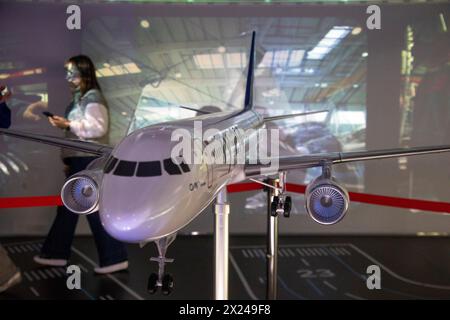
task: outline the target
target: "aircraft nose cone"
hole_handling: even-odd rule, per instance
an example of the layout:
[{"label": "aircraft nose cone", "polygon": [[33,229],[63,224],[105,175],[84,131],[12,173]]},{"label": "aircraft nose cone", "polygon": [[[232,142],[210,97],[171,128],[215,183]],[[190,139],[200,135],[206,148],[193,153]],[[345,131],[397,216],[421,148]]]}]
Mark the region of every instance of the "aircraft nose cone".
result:
[{"label": "aircraft nose cone", "polygon": [[[167,164],[171,157],[172,144],[170,130],[163,127],[137,131],[126,138],[117,146],[112,155],[118,160],[116,167],[103,176],[99,206],[102,223],[109,234],[120,241],[135,243],[144,242],[173,233],[188,223],[201,210],[201,202],[197,201],[199,194],[188,188],[194,183],[198,183],[197,171],[192,167],[187,169],[180,166]],[[138,173],[150,162],[155,162],[160,165],[160,170],[153,171],[157,174],[146,176]],[[133,170],[115,172],[122,164],[134,166]]]}]

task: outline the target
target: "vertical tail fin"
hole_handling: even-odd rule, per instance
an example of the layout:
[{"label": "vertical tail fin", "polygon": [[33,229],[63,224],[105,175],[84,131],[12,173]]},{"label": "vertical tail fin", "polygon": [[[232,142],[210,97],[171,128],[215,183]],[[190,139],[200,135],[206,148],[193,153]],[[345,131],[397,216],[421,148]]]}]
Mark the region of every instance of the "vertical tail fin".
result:
[{"label": "vertical tail fin", "polygon": [[251,44],[249,60],[248,67],[248,72],[247,77],[245,94],[244,107],[244,111],[251,110],[253,107],[253,84],[254,80],[255,50],[255,37],[256,33],[254,30],[252,33],[252,40]]}]

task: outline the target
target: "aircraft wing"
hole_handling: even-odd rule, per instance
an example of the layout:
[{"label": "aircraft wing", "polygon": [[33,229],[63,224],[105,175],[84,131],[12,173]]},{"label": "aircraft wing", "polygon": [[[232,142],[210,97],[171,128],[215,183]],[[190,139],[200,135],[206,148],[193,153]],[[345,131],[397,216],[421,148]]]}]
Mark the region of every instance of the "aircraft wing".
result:
[{"label": "aircraft wing", "polygon": [[[442,145],[440,146],[388,149],[371,151],[351,152],[338,152],[318,154],[293,156],[283,156],[276,159],[270,159],[262,160],[257,164],[245,164],[245,173],[247,177],[252,177],[264,175],[276,174],[277,172],[321,166],[325,164],[335,164],[371,160],[419,155],[450,152],[450,145]],[[278,160],[278,166],[275,165]]]},{"label": "aircraft wing", "polygon": [[66,148],[78,151],[97,155],[101,155],[110,154],[113,149],[111,146],[104,145],[91,142],[72,139],[35,134],[35,133],[17,131],[17,130],[4,129],[0,129],[0,134],[8,135],[9,136],[26,140],[42,143],[59,147]]}]

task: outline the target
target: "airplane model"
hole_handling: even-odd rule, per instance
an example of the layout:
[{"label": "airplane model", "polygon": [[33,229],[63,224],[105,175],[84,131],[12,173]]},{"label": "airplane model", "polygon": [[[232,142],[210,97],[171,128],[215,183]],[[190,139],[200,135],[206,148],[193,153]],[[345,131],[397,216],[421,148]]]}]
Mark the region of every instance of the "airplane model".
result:
[{"label": "airplane model", "polygon": [[[194,130],[194,121],[201,121],[204,129],[213,128],[219,132],[200,141],[203,145],[217,141],[223,142],[224,154],[233,153],[247,143],[251,137],[245,135],[231,141],[223,139],[227,133],[233,131],[263,128],[266,122],[291,117],[303,116],[311,113],[293,114],[271,117],[263,117],[253,110],[253,91],[255,44],[255,32],[253,32],[249,60],[244,105],[243,110],[201,115],[197,117],[157,124],[142,128],[124,137],[116,147],[96,144],[91,142],[54,137],[5,129],[1,129],[0,133],[14,137],[81,151],[99,156],[85,170],[70,177],[62,188],[61,195],[64,205],[73,212],[79,214],[89,214],[98,210],[103,226],[112,237],[124,242],[142,244],[155,241],[159,252],[159,257],[151,259],[159,263],[159,272],[150,276],[148,290],[153,293],[160,286],[166,294],[171,291],[173,280],[170,275],[164,273],[164,264],[173,260],[166,258],[166,251],[175,238],[177,232],[188,224],[225,190],[227,185],[248,179],[265,184],[257,179],[266,176],[263,172],[266,165],[259,163],[235,163],[209,164],[205,163],[190,165],[178,159],[172,159],[171,152],[176,142],[171,140],[172,132],[177,129]],[[289,170],[322,166],[322,174],[308,185],[305,195],[307,212],[317,222],[323,224],[334,224],[341,220],[347,211],[349,203],[348,193],[332,176],[331,166],[342,163],[446,152],[450,152],[450,145],[357,152],[344,152],[278,157],[277,174],[280,180],[279,195],[273,199],[271,207],[273,212],[282,212],[288,216],[291,206],[291,198],[285,194],[285,176]]]}]

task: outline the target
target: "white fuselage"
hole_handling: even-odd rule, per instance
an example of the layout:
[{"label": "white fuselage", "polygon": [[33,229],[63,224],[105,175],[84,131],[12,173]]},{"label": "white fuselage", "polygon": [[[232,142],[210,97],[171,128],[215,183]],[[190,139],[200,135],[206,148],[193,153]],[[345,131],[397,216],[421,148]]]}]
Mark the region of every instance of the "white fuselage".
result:
[{"label": "white fuselage", "polygon": [[[251,110],[243,112],[224,112],[154,125],[137,130],[123,139],[112,152],[112,157],[118,159],[113,169],[104,174],[100,191],[99,213],[103,224],[107,232],[116,239],[127,242],[136,243],[152,241],[176,232],[188,224],[211,203],[221,188],[230,183],[244,180],[243,164],[230,163],[218,164],[208,164],[203,161],[198,164],[190,164],[181,168],[170,162],[172,149],[178,142],[172,140],[172,132],[177,129],[185,129],[191,133],[194,140],[194,121],[201,121],[203,134],[209,129],[215,129],[219,132],[211,136],[203,136],[201,143],[221,139],[230,130],[241,129],[244,133],[249,129],[257,129],[264,125],[262,116]],[[228,152],[233,152],[247,143],[249,136],[244,135],[233,141],[226,141],[225,146]]]}]

